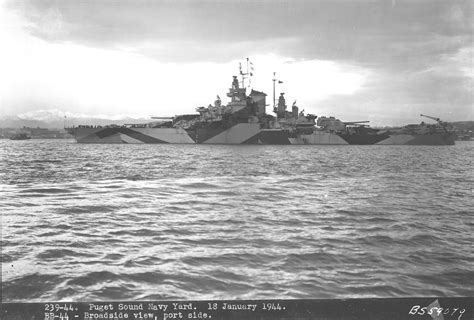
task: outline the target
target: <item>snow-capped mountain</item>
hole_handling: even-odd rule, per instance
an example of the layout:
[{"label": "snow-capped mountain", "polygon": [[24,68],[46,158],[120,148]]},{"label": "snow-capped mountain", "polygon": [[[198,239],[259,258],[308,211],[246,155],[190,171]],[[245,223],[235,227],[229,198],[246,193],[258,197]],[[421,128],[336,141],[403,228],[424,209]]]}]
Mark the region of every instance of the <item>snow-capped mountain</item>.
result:
[{"label": "snow-capped mountain", "polygon": [[87,125],[102,125],[113,124],[136,123],[149,122],[151,117],[140,115],[133,117],[122,115],[106,116],[108,115],[91,115],[66,112],[56,109],[42,109],[15,115],[6,115],[0,116],[0,128],[20,128],[25,127],[58,128],[62,128],[65,126],[69,126],[82,124]]}]

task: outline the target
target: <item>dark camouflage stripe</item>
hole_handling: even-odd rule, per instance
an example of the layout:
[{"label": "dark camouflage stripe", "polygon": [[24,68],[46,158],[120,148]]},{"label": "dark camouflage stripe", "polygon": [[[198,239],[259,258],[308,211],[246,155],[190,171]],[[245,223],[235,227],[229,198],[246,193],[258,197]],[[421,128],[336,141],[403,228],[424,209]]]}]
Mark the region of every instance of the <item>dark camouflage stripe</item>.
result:
[{"label": "dark camouflage stripe", "polygon": [[149,136],[139,132],[133,130],[129,128],[121,127],[117,127],[119,128],[104,128],[104,129],[100,131],[95,133],[95,135],[102,139],[118,133],[127,135],[128,136],[141,142],[150,144],[154,143],[157,144],[161,143],[163,144],[168,143],[168,142]]}]

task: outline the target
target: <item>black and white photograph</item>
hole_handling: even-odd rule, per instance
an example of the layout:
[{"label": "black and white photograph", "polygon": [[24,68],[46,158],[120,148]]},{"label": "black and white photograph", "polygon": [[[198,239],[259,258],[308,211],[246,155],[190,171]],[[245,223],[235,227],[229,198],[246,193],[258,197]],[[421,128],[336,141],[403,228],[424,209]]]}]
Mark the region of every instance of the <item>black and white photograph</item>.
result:
[{"label": "black and white photograph", "polygon": [[0,96],[1,318],[53,320],[275,319],[472,319],[474,303],[474,146],[473,61],[474,3],[469,0],[312,0],[0,0]]}]

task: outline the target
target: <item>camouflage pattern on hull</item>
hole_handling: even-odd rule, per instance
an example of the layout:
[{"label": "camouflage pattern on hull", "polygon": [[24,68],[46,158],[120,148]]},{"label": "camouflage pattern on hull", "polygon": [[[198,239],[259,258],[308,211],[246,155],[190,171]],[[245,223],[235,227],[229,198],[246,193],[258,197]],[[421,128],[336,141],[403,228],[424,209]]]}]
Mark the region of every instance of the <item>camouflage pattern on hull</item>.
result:
[{"label": "camouflage pattern on hull", "polygon": [[339,135],[349,144],[354,145],[372,145],[387,139],[391,136],[385,133],[381,134],[362,134],[356,133],[352,134],[348,133],[344,133]]},{"label": "camouflage pattern on hull", "polygon": [[315,131],[311,134],[305,134],[299,135],[294,138],[290,138],[291,144],[307,144],[314,145],[312,144],[323,145],[346,145],[349,143],[338,135],[333,133],[321,131]]},{"label": "camouflage pattern on hull", "polygon": [[123,143],[136,144],[162,144],[166,143],[173,144],[248,144],[283,145],[295,144],[300,145],[347,145],[351,144],[366,145],[372,144],[385,145],[454,145],[454,137],[442,134],[426,134],[422,135],[396,134],[361,135],[339,134],[316,130],[311,134],[299,134],[277,129],[260,129],[260,123],[239,123],[227,129],[209,129],[203,128],[187,131],[182,128],[140,128],[118,127],[83,127],[67,128],[68,132],[74,136],[78,143],[90,143],[119,144]]},{"label": "camouflage pattern on hull", "polygon": [[216,135],[209,138],[201,143],[208,144],[243,144],[253,138],[258,136],[260,132],[260,123],[239,123],[224,131],[223,131]]},{"label": "camouflage pattern on hull", "polygon": [[325,132],[315,132],[311,134],[300,135],[292,134],[287,131],[275,129],[274,130],[260,129],[260,123],[239,123],[226,130],[218,129],[200,129],[187,131],[181,128],[139,128],[117,127],[95,128],[97,127],[83,127],[67,128],[68,132],[74,136],[78,143],[103,143],[107,144],[122,143],[138,144],[143,143],[151,144],[156,143],[187,144],[274,144],[278,145],[293,144],[348,144],[336,134]]},{"label": "camouflage pattern on hull", "polygon": [[382,145],[454,145],[455,141],[454,136],[450,134],[445,134],[436,133],[432,134],[420,134],[416,135],[410,134],[391,134],[388,138],[378,142],[375,144]]},{"label": "camouflage pattern on hull", "polygon": [[73,128],[68,128],[67,131],[74,136],[78,143],[103,143],[107,144],[112,143],[128,143],[137,144],[144,143],[151,144],[170,143],[176,144],[191,143],[189,144],[196,143],[183,128],[139,128],[117,127],[107,127],[103,128],[97,127],[75,127]]},{"label": "camouflage pattern on hull", "polygon": [[144,128],[110,127],[101,128],[91,127],[85,127],[67,128],[68,132],[74,136],[78,143],[106,143],[104,144],[124,143],[141,144],[139,143],[154,144],[166,143],[173,144],[193,144],[197,143],[208,144],[243,144],[253,140],[255,144],[258,143],[258,136],[260,128],[258,123],[240,123],[226,130],[220,129],[200,129],[191,131],[187,131],[182,128]]}]

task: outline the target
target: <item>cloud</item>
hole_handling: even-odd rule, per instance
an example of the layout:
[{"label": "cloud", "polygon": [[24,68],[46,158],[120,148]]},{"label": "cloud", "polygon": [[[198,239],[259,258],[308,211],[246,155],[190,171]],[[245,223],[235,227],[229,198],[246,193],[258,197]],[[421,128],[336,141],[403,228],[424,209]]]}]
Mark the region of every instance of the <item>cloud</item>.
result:
[{"label": "cloud", "polygon": [[[2,12],[3,24],[10,26],[10,31],[2,34],[6,49],[1,52],[0,66],[2,70],[0,81],[2,108],[1,112],[5,114],[24,113],[37,109],[60,109],[66,112],[99,113],[113,115],[118,114],[141,115],[171,115],[194,112],[194,108],[211,103],[217,94],[224,96],[230,84],[231,76],[238,73],[238,59],[227,62],[211,62],[205,61],[178,63],[157,60],[139,52],[156,50],[156,45],[151,43],[149,47],[123,47],[122,49],[89,47],[69,41],[59,42],[38,38],[21,30],[29,24],[11,12]],[[255,68],[254,88],[270,93],[272,89],[271,82],[273,71],[277,70],[278,74],[286,83],[277,90],[286,90],[292,98],[297,99],[303,104],[326,98],[333,94],[350,94],[359,89],[367,77],[367,70],[348,64],[317,60],[305,61],[297,61],[292,58],[269,54],[252,56]],[[311,82],[300,81],[309,77],[313,78]],[[61,25],[62,21],[51,25]]]},{"label": "cloud", "polygon": [[352,121],[361,120],[369,120],[375,125],[400,125],[406,123],[416,123],[421,121],[419,115],[426,114],[439,117],[446,121],[457,121],[461,119],[473,119],[472,89],[473,77],[472,70],[464,69],[466,59],[470,58],[470,51],[464,48],[460,50],[454,57],[447,56],[436,61],[436,64],[414,71],[414,70],[395,73],[388,70],[374,70],[361,89],[349,96],[332,96],[320,102],[315,113],[321,115],[335,115]]},{"label": "cloud", "polygon": [[364,62],[385,61],[393,49],[402,61],[405,54],[413,45],[454,36],[470,36],[472,29],[469,13],[469,1],[448,2],[444,1],[400,1],[393,7],[391,1],[357,1],[353,2],[331,1],[145,1],[76,1],[72,0],[54,1],[26,1],[9,1],[9,7],[15,9],[29,21],[29,31],[36,36],[52,41],[70,41],[88,46],[105,47],[129,46],[136,47],[151,43],[164,49],[154,51],[154,57],[161,59],[173,59],[165,48],[183,48],[175,58],[179,61],[208,58],[213,61],[223,56],[234,60],[242,50],[237,50],[234,56],[230,56],[237,46],[233,45],[226,50],[227,44],[238,44],[247,51],[259,51],[271,49],[271,53],[305,59],[346,59]]},{"label": "cloud", "polygon": [[122,113],[140,108],[140,114],[163,108],[161,112],[192,112],[194,106],[209,103],[216,93],[223,94],[227,89],[229,76],[235,74],[237,61],[249,56],[255,59],[257,68],[255,85],[270,94],[273,70],[286,81],[281,88],[307,110],[319,114],[333,114],[352,121],[364,114],[380,123],[395,118],[410,120],[421,111],[454,119],[472,115],[472,10],[470,1],[174,1],[116,0],[112,1],[72,0],[55,1],[9,0],[0,14],[0,35],[6,48],[1,54],[0,101],[5,109],[27,111],[32,105],[43,108],[54,107],[79,109],[83,112]]}]

